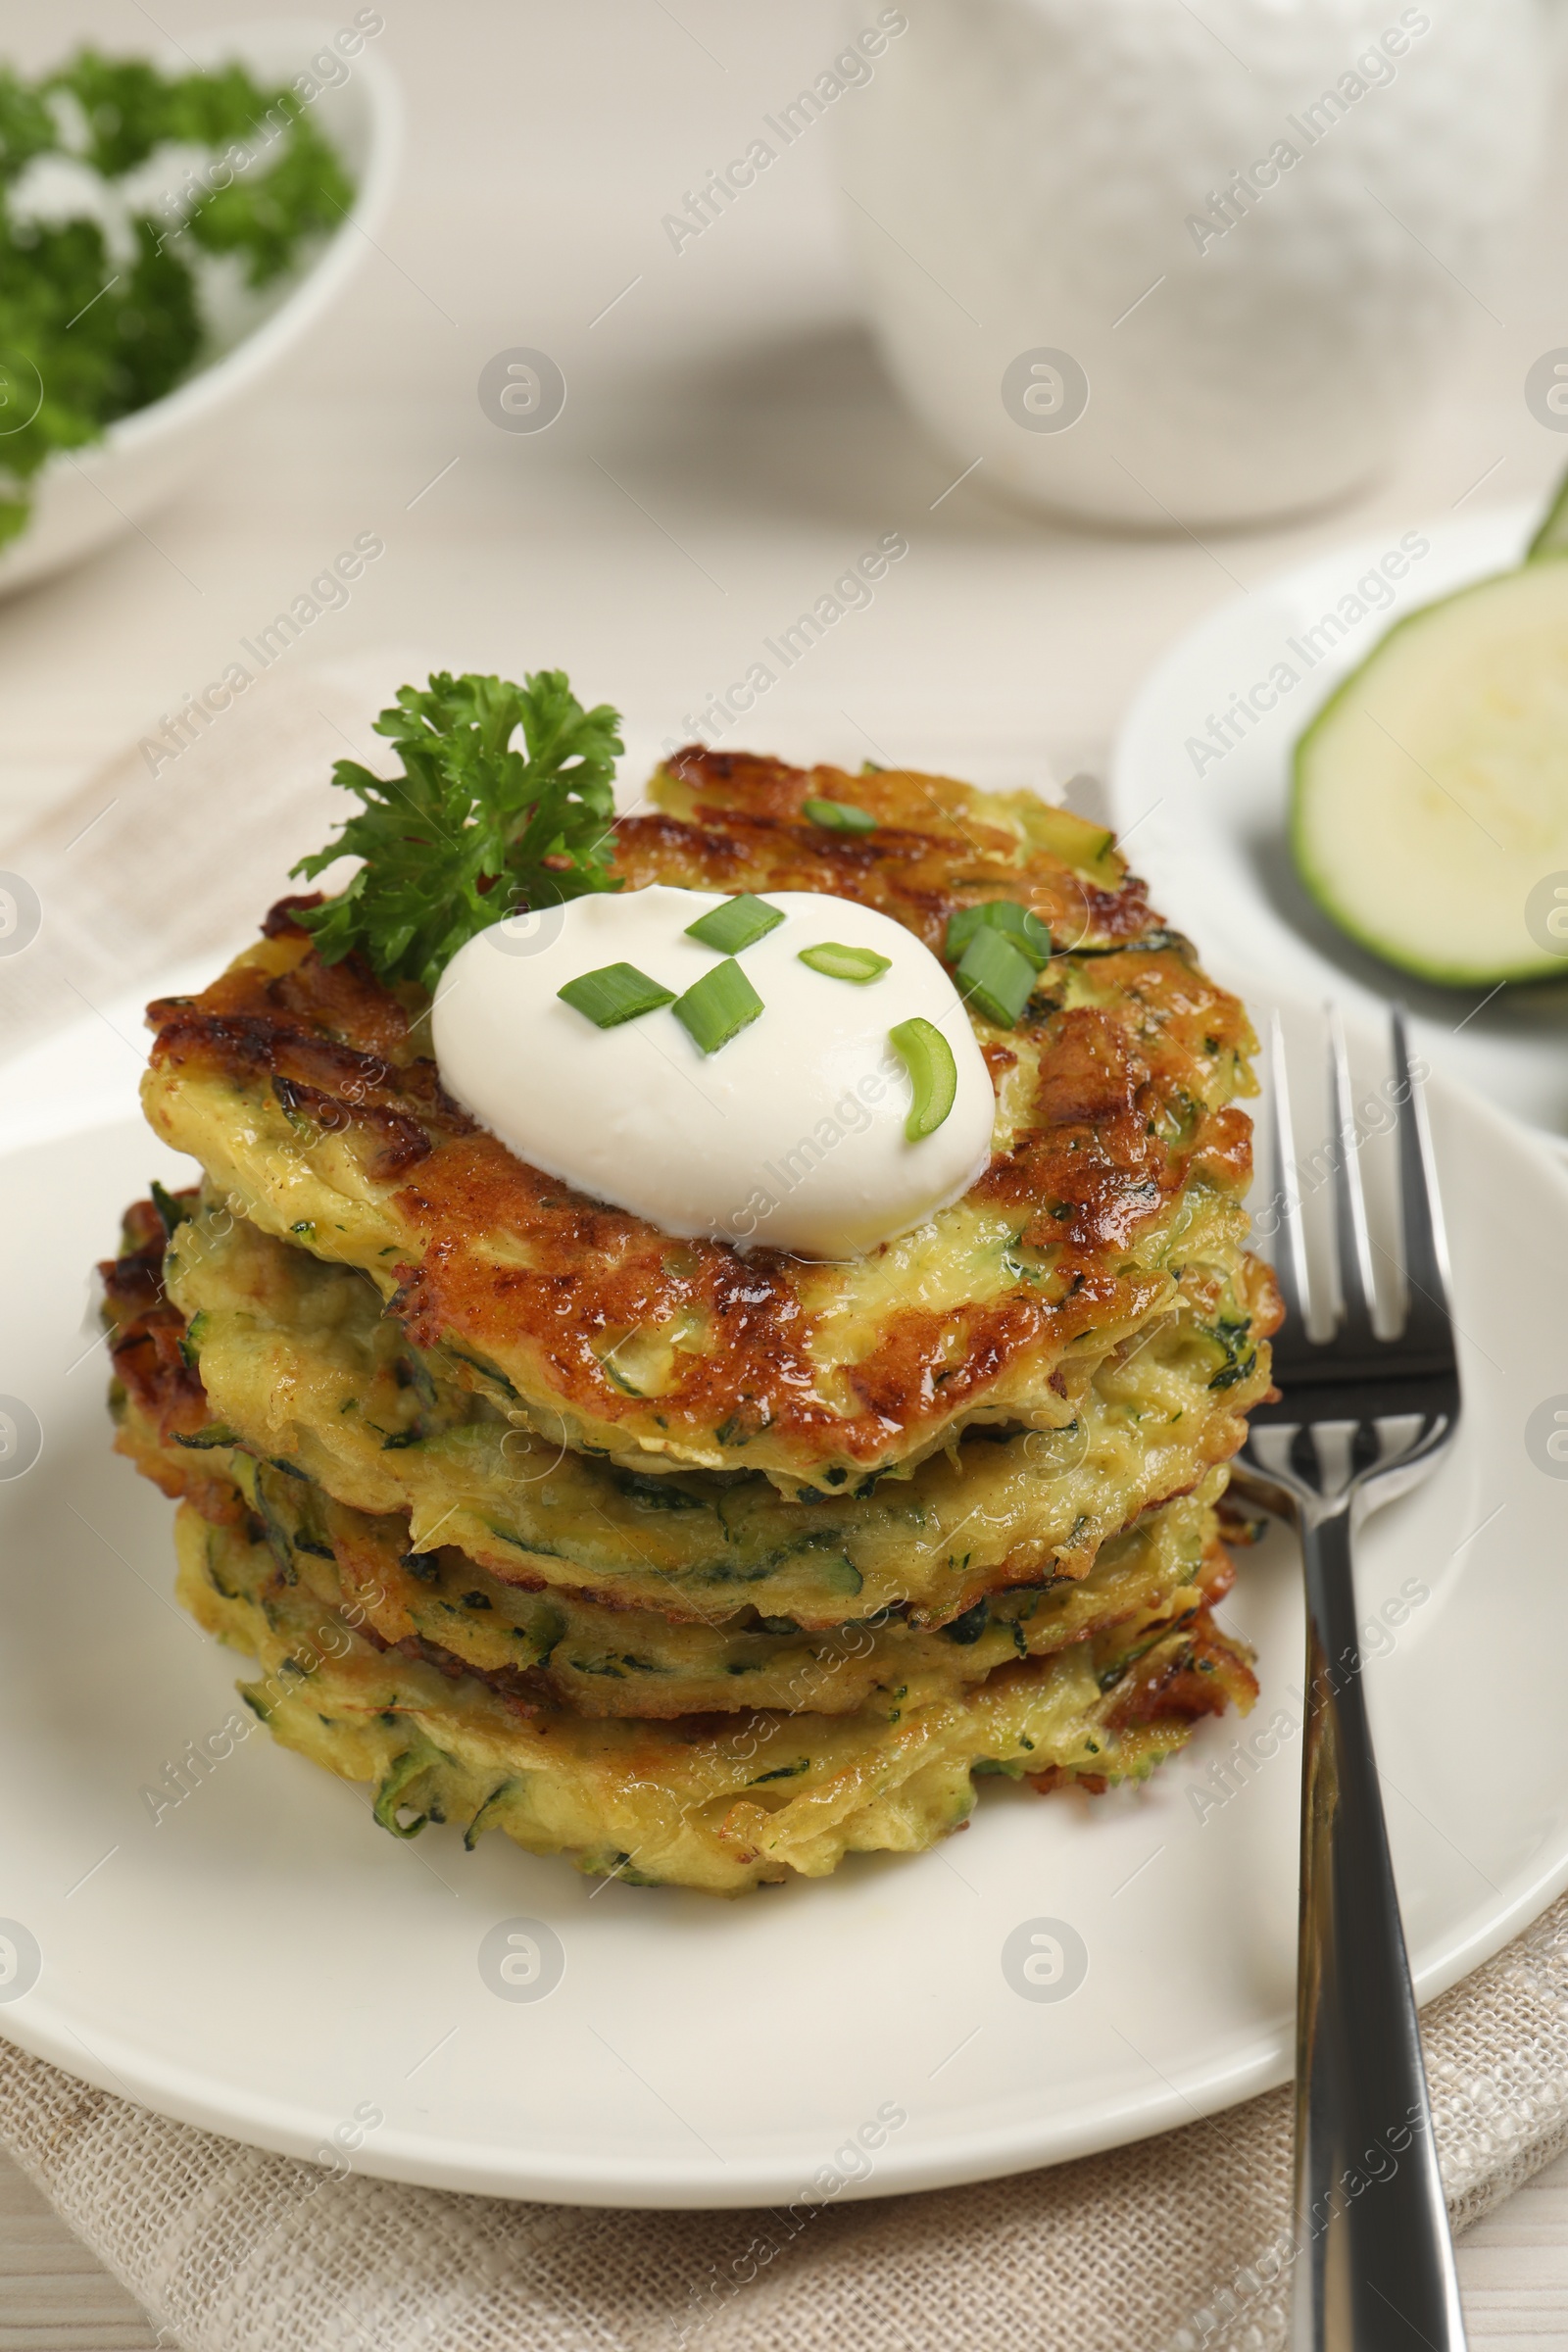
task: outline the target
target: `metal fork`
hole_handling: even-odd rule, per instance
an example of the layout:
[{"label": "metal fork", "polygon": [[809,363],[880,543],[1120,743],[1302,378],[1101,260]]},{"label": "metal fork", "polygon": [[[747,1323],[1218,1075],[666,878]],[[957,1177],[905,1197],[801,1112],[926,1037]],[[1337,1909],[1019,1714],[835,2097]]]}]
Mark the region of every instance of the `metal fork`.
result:
[{"label": "metal fork", "polygon": [[1464,2331],[1405,1946],[1364,1698],[1352,1569],[1352,1535],[1368,1513],[1425,1478],[1453,1440],[1461,1408],[1444,1237],[1423,1101],[1413,1085],[1403,1013],[1392,1022],[1398,1177],[1407,1298],[1402,1330],[1387,1339],[1375,1329],[1371,1254],[1343,1029],[1331,1007],[1329,1059],[1336,1130],[1330,1151],[1339,1315],[1331,1337],[1314,1343],[1280,1020],[1273,1019],[1271,1172],[1278,1225],[1273,1259],[1288,1317],[1273,1349],[1280,1401],[1256,1407],[1236,1481],[1245,1494],[1298,1525],[1303,1557],[1307,1623],[1297,2031],[1292,2352],[1382,2352],[1396,2344],[1464,2352]]}]

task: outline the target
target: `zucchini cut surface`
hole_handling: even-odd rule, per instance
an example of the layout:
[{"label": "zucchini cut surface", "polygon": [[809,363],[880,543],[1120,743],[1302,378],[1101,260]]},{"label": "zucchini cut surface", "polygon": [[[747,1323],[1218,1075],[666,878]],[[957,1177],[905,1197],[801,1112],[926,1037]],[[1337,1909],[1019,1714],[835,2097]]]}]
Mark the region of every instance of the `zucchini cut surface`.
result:
[{"label": "zucchini cut surface", "polygon": [[1546,553],[1520,570],[1478,583],[1398,622],[1319,713],[1297,749],[1291,822],[1295,858],[1306,888],[1339,925],[1383,959],[1427,979],[1462,987],[1568,975],[1568,561]]}]

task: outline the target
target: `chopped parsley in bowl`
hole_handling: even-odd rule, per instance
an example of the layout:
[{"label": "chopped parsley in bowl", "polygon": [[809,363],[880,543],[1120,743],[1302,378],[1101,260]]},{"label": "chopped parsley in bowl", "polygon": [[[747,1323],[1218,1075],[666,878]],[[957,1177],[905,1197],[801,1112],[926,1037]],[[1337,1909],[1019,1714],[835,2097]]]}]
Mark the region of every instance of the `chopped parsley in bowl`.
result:
[{"label": "chopped parsley in bowl", "polygon": [[257,26],[197,44],[197,58],[110,57],[89,48],[33,78],[0,67],[0,590],[84,553],[166,493],[201,453],[221,411],[270,367],[340,290],[366,240],[349,229],[378,212],[390,181],[397,100],[384,66],[363,50],[385,25],[378,10],[364,9],[310,62],[298,27]]}]

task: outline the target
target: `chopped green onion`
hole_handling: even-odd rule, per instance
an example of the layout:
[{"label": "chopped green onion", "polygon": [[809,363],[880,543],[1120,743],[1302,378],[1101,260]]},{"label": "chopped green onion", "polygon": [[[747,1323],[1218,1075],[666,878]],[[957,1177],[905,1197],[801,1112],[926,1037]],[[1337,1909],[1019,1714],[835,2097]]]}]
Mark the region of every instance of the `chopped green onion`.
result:
[{"label": "chopped green onion", "polygon": [[763,1003],[738,962],[732,956],[712,967],[674,1003],[672,1009],[703,1054],[710,1054],[725,1045],[763,1010]]},{"label": "chopped green onion", "polygon": [[856,806],[826,799],[811,798],[803,803],[803,811],[811,822],[822,828],[847,833],[866,833],[875,829],[877,820],[870,812]]},{"label": "chopped green onion", "polygon": [[756,943],[785,919],[783,911],[751,894],[745,893],[732,897],[686,927],[686,935],[714,950],[733,956]]},{"label": "chopped green onion", "polygon": [[999,1027],[1014,1027],[1027,1003],[1035,980],[1035,967],[1028,954],[1006,934],[983,925],[975,931],[956,968],[957,985],[971,1006]]},{"label": "chopped green onion", "polygon": [[1000,899],[962,909],[949,919],[944,950],[948,960],[956,963],[980,928],[992,928],[1001,932],[1030,959],[1037,970],[1044,967],[1053,951],[1049,928],[1028,908],[1019,903]]},{"label": "chopped green onion", "polygon": [[830,977],[861,985],[875,981],[890,967],[890,958],[866,948],[828,942],[799,952],[799,959],[812,969]]},{"label": "chopped green onion", "polygon": [[956,1098],[957,1075],[954,1054],[943,1033],[931,1022],[917,1015],[891,1029],[890,1041],[903,1059],[910,1077],[913,1100],[904,1130],[908,1141],[917,1141],[937,1130],[950,1114]]},{"label": "chopped green onion", "polygon": [[565,984],[558,992],[558,996],[603,1030],[612,1027],[674,1002],[674,993],[624,961],[598,968]]}]

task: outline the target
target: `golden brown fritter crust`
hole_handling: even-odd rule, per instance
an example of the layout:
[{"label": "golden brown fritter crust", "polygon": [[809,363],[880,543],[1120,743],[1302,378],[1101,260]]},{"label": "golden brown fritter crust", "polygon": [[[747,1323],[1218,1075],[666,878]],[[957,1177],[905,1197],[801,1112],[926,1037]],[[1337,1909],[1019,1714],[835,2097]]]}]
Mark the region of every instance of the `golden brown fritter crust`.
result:
[{"label": "golden brown fritter crust", "polygon": [[[633,888],[656,881],[724,891],[805,890],[831,893],[873,906],[903,923],[940,955],[948,917],[962,906],[1001,896],[1023,899],[1049,927],[1059,946],[1104,946],[1145,937],[1157,926],[1141,880],[1129,874],[1107,832],[1027,794],[990,794],[951,779],[890,769],[852,775],[825,765],[803,770],[775,759],[690,746],[675,755],[651,787],[658,812],[622,817],[616,825],[616,868]],[[811,798],[858,805],[878,820],[873,833],[831,832],[801,814]]]},{"label": "golden brown fritter crust", "polygon": [[[660,789],[692,809],[622,821],[617,861],[628,884],[831,889],[879,906],[937,945],[955,908],[999,894],[1029,901],[1079,944],[1051,961],[1025,1020],[1005,1034],[976,1023],[1000,1098],[993,1162],[968,1197],[913,1236],[843,1266],[670,1237],[522,1163],[459,1110],[440,1087],[416,992],[384,988],[355,959],[327,968],[283,906],[269,921],[269,937],[196,1000],[159,1003],[146,1107],[160,1133],[201,1157],[259,1223],[372,1272],[419,1347],[448,1346],[500,1372],[534,1424],[646,1465],[759,1468],[777,1480],[828,1487],[933,1452],[970,1420],[1063,1422],[1091,1360],[1169,1300],[1177,1202],[1187,1246],[1235,1258],[1250,1169],[1250,1123],[1230,1099],[1250,1085],[1244,1058],[1252,1042],[1243,1007],[1195,968],[1188,946],[1160,928],[1102,834],[1023,795],[992,798],[937,778],[792,770],[779,762],[687,754]],[[797,814],[809,796],[858,801],[882,819],[873,835],[829,834]],[[634,1338],[659,1360],[631,1394],[609,1358]],[[1208,1223],[1192,1243],[1194,1200]]]},{"label": "golden brown fritter crust", "polygon": [[[187,1318],[165,1296],[166,1227],[151,1200],[135,1202],[125,1211],[120,1256],[98,1263],[112,1368],[111,1406],[117,1425],[116,1446],[171,1499],[190,1498],[216,1523],[236,1523],[244,1518],[227,1476],[211,1476],[202,1451],[179,1454],[180,1444],[205,1430],[210,1418],[204,1386],[187,1343]],[[197,1197],[193,1191],[173,1196],[177,1204],[188,1209]]]}]

